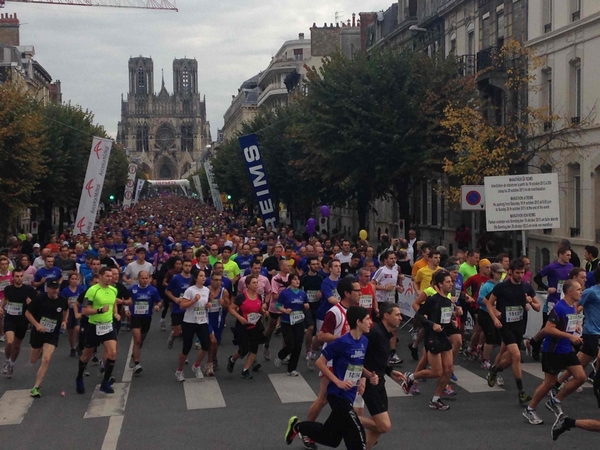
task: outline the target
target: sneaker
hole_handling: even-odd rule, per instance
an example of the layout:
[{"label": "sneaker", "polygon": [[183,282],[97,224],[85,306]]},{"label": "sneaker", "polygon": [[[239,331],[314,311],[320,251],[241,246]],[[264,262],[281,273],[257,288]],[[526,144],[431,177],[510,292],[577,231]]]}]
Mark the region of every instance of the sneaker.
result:
[{"label": "sneaker", "polygon": [[298,434],[298,433],[295,429],[296,424],[299,422],[297,416],[292,416],[288,421],[288,423],[285,435],[285,444],[290,445]]},{"label": "sneaker", "polygon": [[161,319],[160,324],[160,331],[166,331],[166,324],[164,319]]},{"label": "sneaker", "polygon": [[529,339],[526,339],[524,343],[525,349],[527,356],[532,357],[532,347]]},{"label": "sneaker", "polygon": [[581,386],[579,386],[576,390],[575,392],[578,393],[582,393],[583,391],[583,387]]},{"label": "sneaker", "polygon": [[286,358],[282,360],[282,364],[286,364],[286,366],[289,362],[291,357],[291,354],[286,357]]},{"label": "sneaker", "polygon": [[543,420],[539,417],[536,411],[537,410],[530,410],[529,408],[525,408],[522,414],[529,422],[530,424],[535,425],[539,425],[543,424]]},{"label": "sneaker", "polygon": [[185,365],[189,365],[189,361],[187,358],[184,363]]},{"label": "sneaker", "polygon": [[232,373],[234,369],[235,361],[234,362],[231,355],[228,359],[227,366],[227,371],[228,373]]},{"label": "sneaker", "polygon": [[194,372],[197,379],[203,379],[204,377],[200,366],[193,365],[192,367],[192,371]]},{"label": "sneaker", "polygon": [[245,379],[251,379],[253,378],[251,374],[248,370],[244,369],[241,374],[241,377]]},{"label": "sneaker", "polygon": [[269,361],[271,359],[271,355],[269,349],[270,348],[265,347],[263,351],[263,356],[266,361]]},{"label": "sneaker", "polygon": [[107,382],[105,382],[103,381],[99,389],[100,391],[105,393],[108,394],[112,394],[115,392],[111,385]]},{"label": "sneaker", "polygon": [[310,450],[315,450],[317,449],[317,445],[316,444],[313,440],[306,436],[302,436],[302,442],[305,449]]},{"label": "sneaker", "polygon": [[408,377],[413,374],[411,372],[407,372],[406,374],[405,372],[405,380],[403,381],[401,386],[405,394],[409,394],[411,388],[414,384],[414,380],[412,380]]},{"label": "sneaker", "polygon": [[116,378],[112,376],[111,376],[108,381],[108,384],[112,386],[116,381]]},{"label": "sneaker", "polygon": [[561,404],[558,403],[552,398],[545,403],[546,408],[554,413],[557,417],[562,415],[564,414],[562,408]]},{"label": "sneaker", "polygon": [[497,378],[497,374],[492,371],[491,368],[490,369],[487,375],[487,382],[489,387],[494,387],[496,384]]},{"label": "sneaker", "polygon": [[491,363],[488,361],[483,361],[481,364],[481,368],[485,370],[490,370],[491,368]]},{"label": "sneaker", "polygon": [[143,370],[142,366],[139,363],[135,365],[133,369],[133,373],[136,375],[139,375]]},{"label": "sneaker", "polygon": [[182,371],[176,371],[175,375],[178,382],[181,382],[185,381],[185,378]]},{"label": "sneaker", "polygon": [[135,362],[132,356],[129,361],[129,363],[128,367],[132,369],[136,366]]},{"label": "sneaker", "polygon": [[467,360],[471,361],[475,361],[477,360],[479,355],[478,354],[474,349],[473,351],[467,352],[466,357],[467,355]]},{"label": "sneaker", "polygon": [[316,352],[313,351],[307,352],[307,365],[310,371],[314,370],[315,366],[315,361],[317,357],[317,356]]},{"label": "sneaker", "polygon": [[532,397],[527,394],[528,393],[523,392],[519,394],[519,403],[522,405],[527,403],[531,401]]},{"label": "sneaker", "polygon": [[275,328],[274,334],[277,336],[281,334],[282,330],[281,331],[281,326],[279,325],[277,325],[276,330]]},{"label": "sneaker", "polygon": [[277,357],[275,357],[274,361],[274,365],[278,368],[280,368],[282,364],[282,360]]},{"label": "sneaker", "polygon": [[11,379],[13,375],[14,367],[14,365],[10,363],[7,369],[6,376],[7,379]]},{"label": "sneaker", "polygon": [[396,353],[389,358],[389,364],[392,365],[402,364],[404,362]]},{"label": "sneaker", "polygon": [[411,353],[413,360],[418,361],[419,359],[418,348],[413,347],[413,345],[412,344],[408,344],[408,348]]},{"label": "sneaker", "polygon": [[168,349],[172,349],[173,348],[174,338],[172,334],[168,337],[167,344]]},{"label": "sneaker", "polygon": [[10,365],[8,361],[6,361],[3,366],[1,370],[2,375],[3,374],[7,374],[8,369],[9,365]]},{"label": "sneaker", "polygon": [[569,431],[569,428],[567,428],[565,422],[566,416],[562,415],[563,416],[558,416],[552,427],[551,432],[552,439],[555,441],[559,438],[558,437],[566,431]]},{"label": "sneaker", "polygon": [[445,388],[442,394],[443,397],[453,397],[457,395],[457,394],[452,388],[449,384],[445,387]]},{"label": "sneaker", "polygon": [[198,350],[201,348],[201,345],[199,341],[198,341],[194,343],[194,348]]},{"label": "sneaker", "polygon": [[214,377],[213,363],[207,363],[206,365],[206,369],[205,373],[207,377]]},{"label": "sneaker", "polygon": [[213,370],[217,370],[219,366],[218,363],[218,359],[215,357],[213,360]]},{"label": "sneaker", "polygon": [[297,377],[301,374],[299,372],[294,370],[295,371],[287,372],[287,374],[288,376],[293,377]]},{"label": "sneaker", "polygon": [[504,386],[504,379],[502,375],[503,374],[498,373],[497,376],[496,381],[496,385],[500,387]]},{"label": "sneaker", "polygon": [[40,388],[38,387],[33,387],[30,392],[30,396],[34,398],[39,398],[41,397]]},{"label": "sneaker", "polygon": [[76,380],[76,392],[79,394],[85,394],[85,387],[84,383],[83,378],[77,377]]},{"label": "sneaker", "polygon": [[5,335],[0,335],[0,342],[5,342],[6,340]]},{"label": "sneaker", "polygon": [[596,373],[595,370],[592,370],[588,375],[588,379],[587,379],[589,383],[593,384]]},{"label": "sneaker", "polygon": [[455,382],[457,382],[457,378],[453,372],[450,379],[450,381]]},{"label": "sneaker", "polygon": [[532,357],[535,361],[539,361],[540,359],[540,352],[541,342],[539,345],[536,341],[535,343],[531,342],[530,343],[530,344],[532,348],[531,353]]},{"label": "sneaker", "polygon": [[256,360],[252,363],[252,371],[254,372],[258,372],[262,366],[260,365],[262,364],[257,363]]},{"label": "sneaker", "polygon": [[70,353],[70,357],[76,357],[77,355],[76,350],[75,348],[71,348]]},{"label": "sneaker", "polygon": [[409,394],[412,395],[420,395],[421,393],[417,383],[415,381],[411,387],[409,391]]},{"label": "sneaker", "polygon": [[450,408],[449,406],[445,404],[440,400],[435,401],[431,400],[429,404],[429,406],[431,409],[442,410],[442,411],[447,410]]},{"label": "sneaker", "polygon": [[101,377],[103,376],[105,370],[104,366],[104,362],[101,360],[99,363],[98,376]]}]

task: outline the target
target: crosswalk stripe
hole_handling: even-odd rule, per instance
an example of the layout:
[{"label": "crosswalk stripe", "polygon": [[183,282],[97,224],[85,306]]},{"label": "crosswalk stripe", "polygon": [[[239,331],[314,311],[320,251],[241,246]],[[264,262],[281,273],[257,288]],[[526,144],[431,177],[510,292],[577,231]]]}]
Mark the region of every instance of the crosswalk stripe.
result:
[{"label": "crosswalk stripe", "polygon": [[487,384],[487,380],[479,376],[460,366],[454,365],[454,373],[457,378],[456,384],[470,393],[495,392],[505,391],[505,390],[497,386],[492,388]]},{"label": "crosswalk stripe", "polygon": [[[545,374],[542,369],[541,364],[537,363],[525,363],[521,364],[522,371],[523,371],[540,379],[545,379]],[[582,385],[583,388],[592,388],[593,386],[587,382]]]},{"label": "crosswalk stripe", "polygon": [[5,425],[11,425],[20,424],[31,406],[33,402],[33,398],[30,395],[30,390],[10,390],[5,392],[3,396],[0,399],[0,426]]},{"label": "crosswalk stripe", "polygon": [[385,385],[388,398],[405,397],[410,397],[411,395],[405,393],[400,384],[396,382],[390,377],[386,375],[385,378],[386,382]]},{"label": "crosswalk stripe", "polygon": [[302,376],[294,377],[279,373],[280,374],[269,374],[269,378],[275,389],[282,403],[290,403],[313,402],[316,398],[315,393]]},{"label": "crosswalk stripe", "polygon": [[130,383],[116,383],[112,385],[115,394],[106,394],[99,391],[100,385],[97,385],[92,396],[91,401],[85,414],[84,415],[84,419],[103,417],[118,416],[123,416],[127,399],[129,393]]},{"label": "crosswalk stripe", "polygon": [[184,382],[184,393],[188,410],[219,408],[225,408],[226,404],[217,380],[216,378],[206,378],[202,379],[189,379]]}]

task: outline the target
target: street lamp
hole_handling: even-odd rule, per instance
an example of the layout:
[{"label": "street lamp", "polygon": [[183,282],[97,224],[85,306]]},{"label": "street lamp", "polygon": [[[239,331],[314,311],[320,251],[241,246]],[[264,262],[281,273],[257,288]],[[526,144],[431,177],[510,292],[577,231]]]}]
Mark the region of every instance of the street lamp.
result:
[{"label": "street lamp", "polygon": [[424,28],[420,27],[419,27],[416,25],[412,25],[409,27],[409,31],[414,32],[427,33],[431,33],[430,31]]}]

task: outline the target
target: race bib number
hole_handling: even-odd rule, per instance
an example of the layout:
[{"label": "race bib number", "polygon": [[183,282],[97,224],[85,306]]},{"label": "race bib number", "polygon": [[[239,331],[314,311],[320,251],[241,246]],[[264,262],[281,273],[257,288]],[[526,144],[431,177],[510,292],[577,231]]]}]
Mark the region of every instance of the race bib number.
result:
[{"label": "race bib number", "polygon": [[5,281],[0,281],[0,291],[4,291],[6,287],[10,285],[11,284],[10,280],[3,280]]},{"label": "race bib number", "polygon": [[134,314],[137,315],[145,315],[149,313],[149,303],[147,302],[136,302],[134,305]]},{"label": "race bib number", "polygon": [[63,281],[68,281],[70,273],[66,270],[62,272],[62,277]]},{"label": "race bib number", "polygon": [[583,319],[583,314],[568,314],[566,319],[568,319],[565,331],[568,333],[571,333],[580,336],[582,331]]},{"label": "race bib number", "polygon": [[506,323],[511,323],[518,322],[522,320],[523,320],[523,316],[524,312],[522,307],[520,306],[515,306],[513,307],[506,307]]},{"label": "race bib number", "polygon": [[212,313],[217,313],[221,311],[222,309],[221,305],[218,300],[214,300],[212,303],[212,306],[209,308],[209,312]]},{"label": "race bib number", "polygon": [[343,381],[350,381],[354,384],[352,385],[357,385],[360,380],[362,373],[363,366],[361,365],[348,365]]},{"label": "race bib number", "polygon": [[289,315],[290,317],[290,325],[294,325],[304,320],[305,316],[303,311],[294,311]]},{"label": "race bib number", "polygon": [[57,320],[50,319],[45,317],[42,317],[40,321],[40,326],[41,324],[43,328],[44,327],[46,333],[51,333],[55,331],[57,324]]},{"label": "race bib number", "polygon": [[318,301],[317,296],[317,292],[319,291],[306,291],[307,298],[309,303],[313,303]]},{"label": "race bib number", "polygon": [[260,320],[261,316],[259,313],[249,313],[247,317],[248,324],[255,325]]},{"label": "race bib number", "polygon": [[198,324],[204,324],[208,322],[207,317],[207,309],[201,306],[198,306],[194,308],[194,314],[195,322]]},{"label": "race bib number", "polygon": [[112,332],[113,328],[113,324],[114,323],[110,322],[108,323],[104,323],[96,324],[96,333],[98,336],[102,336]]},{"label": "race bib number", "polygon": [[396,293],[395,289],[393,290],[388,292],[387,295],[387,302],[392,303],[396,302],[395,301],[395,297]]},{"label": "race bib number", "polygon": [[451,322],[452,314],[452,308],[450,307],[442,307],[441,310],[440,323],[443,324],[448,324]]},{"label": "race bib number", "polygon": [[551,313],[554,308],[555,304],[555,302],[551,302],[549,301],[548,300],[547,305],[548,314]]},{"label": "race bib number", "polygon": [[69,297],[68,300],[69,308],[73,309],[77,301],[77,297]]},{"label": "race bib number", "polygon": [[6,306],[6,311],[8,315],[17,316],[22,315],[23,311],[23,304],[20,303],[8,302]]},{"label": "race bib number", "polygon": [[563,287],[565,280],[559,280],[557,284],[557,288],[556,289],[558,294],[562,294],[563,292]]},{"label": "race bib number", "polygon": [[361,295],[359,299],[359,306],[366,308],[372,308],[372,306],[373,300],[371,295]]}]

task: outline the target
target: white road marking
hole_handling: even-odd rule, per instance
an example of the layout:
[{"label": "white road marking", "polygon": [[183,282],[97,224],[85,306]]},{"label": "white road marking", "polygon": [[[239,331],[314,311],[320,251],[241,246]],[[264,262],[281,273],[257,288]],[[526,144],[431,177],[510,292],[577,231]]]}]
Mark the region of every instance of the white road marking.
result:
[{"label": "white road marking", "polygon": [[112,385],[115,394],[106,394],[99,391],[100,384],[95,388],[89,407],[84,415],[84,419],[115,416],[123,416],[129,392],[130,384],[128,383],[116,383]]},{"label": "white road marking", "polygon": [[291,403],[312,402],[316,399],[316,395],[312,389],[302,376],[294,377],[289,376],[283,373],[279,373],[275,374],[269,374],[269,378],[275,389],[282,403]]},{"label": "white road marking", "polygon": [[30,395],[30,390],[10,390],[5,392],[3,396],[0,399],[0,426],[5,425],[11,425],[20,424],[31,406],[34,400]]},{"label": "white road marking", "polygon": [[130,361],[133,349],[133,339],[132,337],[131,341],[127,355],[127,357],[125,363],[125,367],[123,373],[122,382],[131,382],[133,375],[133,369],[129,367],[129,361]]},{"label": "white road marking", "polygon": [[226,405],[220,388],[216,378],[211,378],[197,379],[188,379],[183,383],[186,402],[188,410],[219,408],[224,408]]},{"label": "white road marking", "polygon": [[470,393],[493,392],[500,392],[505,390],[497,386],[490,388],[487,383],[487,380],[475,374],[460,366],[454,365],[454,373],[457,378],[456,384]]},{"label": "white road marking", "polygon": [[101,450],[116,450],[117,448],[118,441],[122,427],[124,416],[111,416],[109,420],[109,425],[102,445]]},{"label": "white road marking", "polygon": [[411,397],[411,395],[405,393],[400,384],[396,382],[390,377],[386,375],[385,378],[386,382],[385,385],[388,398],[405,397]]}]

